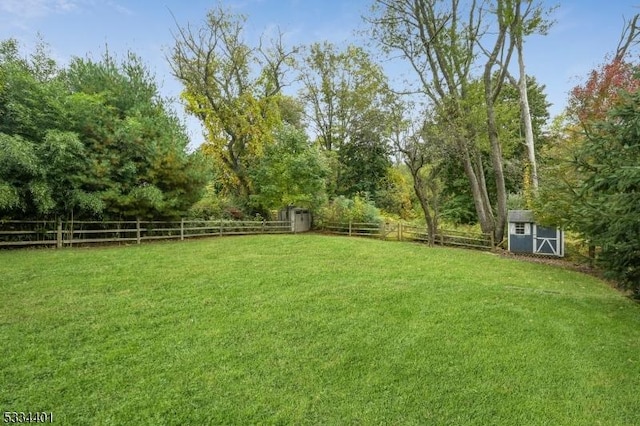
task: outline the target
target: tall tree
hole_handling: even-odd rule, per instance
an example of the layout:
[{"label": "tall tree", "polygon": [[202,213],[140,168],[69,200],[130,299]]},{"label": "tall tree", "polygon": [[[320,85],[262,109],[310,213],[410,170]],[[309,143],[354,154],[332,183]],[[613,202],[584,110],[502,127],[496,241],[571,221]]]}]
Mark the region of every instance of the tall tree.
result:
[{"label": "tall tree", "polygon": [[338,192],[343,195],[350,196],[357,194],[368,194],[373,197],[381,186],[391,162],[390,157],[390,148],[387,144],[388,137],[380,133],[382,129],[375,133],[372,129],[364,129],[354,134],[348,144],[344,144],[339,150],[338,157],[341,168],[337,181]]},{"label": "tall tree", "polygon": [[410,220],[415,218],[415,214],[413,202],[414,198],[414,190],[412,186],[413,181],[407,168],[402,162],[395,162],[388,170],[385,178],[375,196],[375,202],[376,206],[386,213],[397,216],[402,220]]},{"label": "tall tree", "polygon": [[470,186],[478,219],[484,232],[492,232],[496,230],[493,213],[486,185],[485,173],[475,141],[475,129],[466,121],[470,107],[466,102],[470,88],[473,67],[477,57],[477,41],[480,36],[482,12],[474,0],[467,5],[461,5],[458,0],[448,2],[437,0],[375,0],[373,14],[368,20],[372,25],[372,35],[387,52],[399,51],[414,71],[419,83],[418,91],[425,95],[442,122],[447,128],[449,139],[456,149],[456,154],[462,164]]},{"label": "tall tree", "polygon": [[515,16],[512,7],[518,7],[520,0],[497,0],[495,10],[496,26],[497,30],[492,48],[486,51],[487,59],[484,65],[483,79],[484,87],[484,94],[487,122],[487,128],[491,150],[491,160],[495,182],[496,196],[496,206],[495,227],[493,231],[496,241],[502,241],[507,219],[507,193],[504,172],[504,160],[495,108],[506,78],[507,72],[514,46],[514,40],[508,41],[508,30]]},{"label": "tall tree", "polygon": [[[605,120],[594,122],[584,141],[575,153],[575,165],[582,173],[581,184],[576,188],[575,207],[575,215],[572,221],[573,228],[589,238],[591,243],[601,248],[597,258],[602,266],[625,287],[634,290],[636,297],[640,296],[640,210],[640,90],[633,93],[626,92],[620,94],[619,102],[607,113]],[[636,73],[636,81],[640,78]]]},{"label": "tall tree", "polygon": [[395,150],[401,154],[404,162],[408,169],[412,178],[414,193],[418,201],[427,225],[427,237],[429,245],[433,245],[438,231],[439,213],[439,200],[441,193],[440,183],[438,178],[446,155],[443,155],[444,146],[441,142],[437,126],[434,125],[434,121],[428,119],[420,126],[416,128],[409,119],[403,119],[402,105],[398,105],[396,110],[397,118],[392,138]]},{"label": "tall tree", "polygon": [[518,79],[509,76],[513,84],[517,86],[519,93],[521,117],[523,125],[523,132],[530,170],[530,182],[535,192],[539,186],[538,177],[534,132],[528,94],[528,79],[524,57],[524,41],[525,37],[535,33],[545,35],[553,22],[547,18],[554,8],[545,9],[541,3],[536,3],[531,0],[525,1],[516,1],[514,5],[514,15],[509,30],[509,34],[515,45],[518,61]]},{"label": "tall tree", "polygon": [[334,45],[327,42],[311,44],[302,73],[303,87],[299,96],[307,105],[309,122],[320,143],[326,151],[338,150],[359,132],[372,125],[370,117],[372,111],[383,110],[386,78],[381,68],[373,62],[368,54],[361,47],[349,46],[341,51]]},{"label": "tall tree", "polygon": [[169,59],[174,74],[184,85],[182,96],[188,111],[200,120],[206,132],[206,141],[203,151],[212,157],[222,179],[225,190],[232,194],[248,200],[254,190],[249,171],[262,157],[266,145],[273,143],[273,132],[280,124],[279,102],[287,68],[292,62],[295,49],[288,50],[283,46],[281,35],[267,46],[262,40],[257,47],[249,45],[243,38],[243,27],[246,19],[219,6],[208,12],[204,26],[196,30],[188,26],[178,26],[174,34],[174,46]]},{"label": "tall tree", "polygon": [[336,181],[335,193],[350,196],[360,192],[375,193],[384,178],[390,163],[386,135],[389,102],[386,77],[381,69],[362,48],[353,46],[340,50],[334,45],[327,43],[322,44],[316,43],[311,46],[305,60],[301,75],[303,86],[299,96],[307,106],[307,116],[311,129],[321,146],[327,151],[336,152],[334,164],[336,168],[333,174]]},{"label": "tall tree", "polygon": [[[542,187],[542,192],[538,205],[539,214],[552,221],[569,226],[575,215],[573,208],[576,188],[582,184],[583,179],[581,171],[575,167],[573,160],[590,133],[594,124],[604,121],[611,110],[621,104],[624,94],[634,93],[640,89],[640,81],[637,77],[637,65],[629,60],[629,49],[633,47],[640,36],[640,29],[637,25],[640,15],[635,15],[632,19],[626,22],[617,48],[612,57],[590,72],[583,83],[578,85],[571,90],[566,111],[555,124],[551,144],[544,150],[546,183]],[[564,213],[560,215],[554,214],[554,211]],[[542,208],[543,203],[546,207]]]},{"label": "tall tree", "polygon": [[543,18],[547,12],[541,4],[534,5],[532,0],[496,0],[492,12],[495,18],[495,30],[491,31],[494,41],[490,49],[483,48],[487,56],[483,75],[487,121],[487,127],[491,148],[491,157],[494,177],[496,185],[496,228],[494,234],[496,241],[501,241],[506,225],[507,203],[507,189],[504,171],[504,159],[500,131],[496,114],[496,108],[509,73],[509,68],[514,49],[517,50],[520,79],[518,86],[520,97],[520,109],[524,130],[529,162],[525,176],[529,180],[525,184],[526,189],[530,183],[536,189],[538,184],[537,171],[531,114],[529,107],[523,51],[523,38],[536,32],[544,34],[549,24]]},{"label": "tall tree", "polygon": [[[500,130],[500,142],[504,159],[504,174],[506,190],[509,194],[528,193],[524,184],[528,160],[525,147],[522,142],[522,127],[519,109],[519,95],[517,86],[507,83],[503,87],[494,107],[497,125]],[[462,163],[458,161],[449,161],[442,167],[442,213],[448,220],[458,223],[475,223],[477,218],[472,197]],[[489,174],[492,170],[491,155],[491,148],[487,134],[484,130],[486,126],[486,118],[483,82],[475,79],[470,85],[467,97],[468,111],[467,121],[470,129],[475,129],[477,150],[485,173]],[[537,84],[535,78],[529,77],[528,96],[530,100],[532,119],[532,128],[537,140],[544,142],[543,130],[549,117],[549,104],[544,93],[544,87]],[[495,202],[494,182],[487,180],[487,186],[492,202]],[[540,143],[536,145],[536,151],[545,144]]]},{"label": "tall tree", "polygon": [[0,145],[0,211],[14,217],[43,217],[47,215],[64,214],[77,205],[92,206],[94,211],[101,205],[97,202],[88,203],[89,195],[80,190],[79,176],[86,170],[86,152],[77,135],[68,131],[69,120],[65,116],[64,106],[67,92],[59,77],[59,71],[55,63],[48,57],[45,44],[40,41],[32,57],[21,57],[18,43],[14,40],[5,40],[0,45]]},{"label": "tall tree", "polygon": [[[515,7],[520,4],[520,0],[498,0],[480,5],[474,0],[463,2],[459,0],[375,0],[373,14],[369,20],[372,24],[374,38],[388,51],[398,51],[409,63],[419,81],[419,89],[428,99],[434,110],[440,114],[439,120],[446,127],[470,185],[478,220],[484,232],[492,232],[497,242],[502,241],[506,219],[506,202],[507,196],[504,173],[504,161],[495,108],[501,92],[514,47],[514,41],[508,37],[508,32],[515,17]],[[469,102],[473,69],[481,66],[484,89],[485,127],[481,132],[488,136],[490,146],[491,172],[494,181],[495,211],[491,198],[486,174],[477,144],[478,130],[472,120],[477,120],[469,114],[473,107]],[[484,58],[479,55],[481,51],[485,53]]]}]

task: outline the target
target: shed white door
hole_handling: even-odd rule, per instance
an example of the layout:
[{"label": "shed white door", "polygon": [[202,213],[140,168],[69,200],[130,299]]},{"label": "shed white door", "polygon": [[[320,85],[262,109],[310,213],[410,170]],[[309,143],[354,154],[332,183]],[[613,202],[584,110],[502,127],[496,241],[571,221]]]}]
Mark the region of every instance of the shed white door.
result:
[{"label": "shed white door", "polygon": [[534,236],[533,241],[534,247],[534,253],[539,254],[559,256],[564,256],[561,231],[557,228],[553,228],[534,226]]}]

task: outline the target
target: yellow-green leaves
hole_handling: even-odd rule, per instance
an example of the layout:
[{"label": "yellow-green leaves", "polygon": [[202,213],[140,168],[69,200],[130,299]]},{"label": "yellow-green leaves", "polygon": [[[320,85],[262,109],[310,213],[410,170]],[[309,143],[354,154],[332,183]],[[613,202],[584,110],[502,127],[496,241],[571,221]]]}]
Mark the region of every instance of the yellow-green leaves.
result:
[{"label": "yellow-green leaves", "polygon": [[206,25],[196,32],[187,27],[178,29],[171,59],[171,65],[175,76],[182,82],[184,89],[182,96],[188,111],[200,120],[206,132],[206,141],[201,151],[211,159],[224,192],[246,199],[255,191],[249,172],[263,156],[266,148],[273,143],[273,132],[281,123],[278,102],[278,98],[285,67],[290,61],[291,52],[285,50],[277,39],[271,47],[253,47],[244,42],[242,35],[245,18],[219,7],[208,12]]}]

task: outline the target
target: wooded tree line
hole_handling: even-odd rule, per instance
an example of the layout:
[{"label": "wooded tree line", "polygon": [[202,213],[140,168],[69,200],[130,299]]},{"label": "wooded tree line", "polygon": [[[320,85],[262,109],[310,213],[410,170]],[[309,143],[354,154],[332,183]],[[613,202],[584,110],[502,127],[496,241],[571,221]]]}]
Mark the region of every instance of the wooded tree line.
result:
[{"label": "wooded tree line", "polygon": [[[480,222],[483,230],[503,237],[507,194],[522,191],[525,150],[521,142],[524,119],[520,112],[521,86],[528,95],[527,114],[530,131],[540,138],[549,112],[543,89],[532,77],[524,86],[506,72],[508,58],[518,45],[510,32],[529,33],[546,28],[544,11],[527,3],[496,1],[497,9],[484,10],[473,4],[439,2],[417,2],[423,9],[418,16],[413,2],[375,2],[370,19],[372,40],[377,41],[377,51],[400,51],[417,73],[417,87],[393,88],[382,67],[364,47],[350,45],[342,48],[325,42],[308,46],[286,47],[279,34],[251,45],[244,40],[242,31],[246,18],[219,7],[210,12],[201,28],[180,27],[174,32],[176,42],[170,58],[175,76],[183,82],[186,108],[198,117],[207,130],[203,150],[213,159],[219,175],[201,209],[219,210],[221,200],[261,214],[294,199],[303,205],[306,198],[283,189],[278,195],[272,180],[266,183],[253,172],[262,167],[268,147],[281,144],[274,136],[282,125],[298,130],[303,143],[314,148],[319,162],[308,178],[316,177],[315,189],[324,185],[323,196],[311,197],[315,208],[325,199],[363,197],[388,212],[408,219],[418,209],[433,232],[441,216],[455,222]],[[489,18],[499,17],[501,37],[490,66],[483,76],[472,74],[483,54],[482,33],[493,32]],[[487,98],[492,106],[491,130],[487,130]],[[428,24],[451,27],[428,34]],[[296,190],[306,191],[306,180],[300,180]],[[472,21],[468,23],[459,21],[468,11]],[[485,88],[489,83],[495,86],[487,95]],[[295,93],[283,94],[294,85]],[[489,178],[497,170],[498,181]],[[265,199],[265,188],[271,195]]]},{"label": "wooded tree line", "polygon": [[[423,218],[431,236],[442,223],[477,223],[499,243],[505,235],[507,208],[534,208],[539,217],[577,232],[590,244],[598,247],[598,256],[620,281],[632,286],[640,279],[640,215],[637,127],[637,65],[632,55],[637,33],[636,17],[627,23],[614,56],[572,92],[567,111],[550,124],[544,86],[526,72],[526,37],[546,33],[552,24],[551,9],[534,0],[374,0],[366,19],[368,45],[337,46],[323,41],[307,46],[288,46],[278,32],[253,43],[245,39],[246,18],[219,5],[209,12],[201,26],[175,24],[173,45],[167,57],[175,77],[183,84],[182,100],[188,112],[198,118],[204,129],[204,144],[190,154],[185,129],[159,94],[152,76],[133,53],[119,63],[107,53],[100,61],[77,58],[60,70],[41,47],[30,57],[22,57],[15,41],[3,41],[0,56],[0,214],[12,217],[66,216],[112,218],[177,216],[183,214],[238,217],[268,214],[291,203],[331,214],[349,207],[375,217],[377,207],[388,215],[406,219]],[[391,82],[383,69],[381,53],[404,63],[410,72],[404,83]]]},{"label": "wooded tree line", "polygon": [[139,58],[131,54],[119,65],[107,52],[100,61],[76,58],[64,69],[58,68],[41,43],[30,57],[22,56],[14,39],[0,43],[0,213],[2,217],[38,219],[61,217],[119,219],[141,217],[151,218],[176,216],[190,207],[200,196],[201,188],[207,179],[205,159],[198,153],[189,154],[185,151],[188,141],[183,125],[160,97],[154,81]]}]

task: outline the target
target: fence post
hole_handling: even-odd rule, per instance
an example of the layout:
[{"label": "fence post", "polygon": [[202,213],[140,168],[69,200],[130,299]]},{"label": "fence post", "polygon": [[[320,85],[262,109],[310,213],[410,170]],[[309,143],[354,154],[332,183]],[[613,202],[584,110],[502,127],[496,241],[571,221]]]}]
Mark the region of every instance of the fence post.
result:
[{"label": "fence post", "polygon": [[398,236],[397,237],[398,241],[402,241],[402,222],[399,222],[398,225],[397,232]]},{"label": "fence post", "polygon": [[219,221],[219,235],[222,236],[223,234],[223,222],[221,218]]},{"label": "fence post", "polygon": [[136,220],[136,240],[137,244],[141,244],[141,224],[139,216]]},{"label": "fence post", "polygon": [[349,222],[348,231],[348,236],[351,236],[352,232],[352,221],[350,218]]},{"label": "fence post", "polygon": [[73,217],[72,215],[71,221],[66,223],[68,226],[67,235],[69,247],[73,247],[74,231],[73,221]]},{"label": "fence post", "polygon": [[56,245],[58,249],[62,248],[63,244],[62,245],[63,240],[62,225],[62,220],[59,216],[57,222],[57,230],[56,239],[57,243]]},{"label": "fence post", "polygon": [[440,236],[441,245],[444,246],[444,232],[442,232],[441,231]]},{"label": "fence post", "polygon": [[181,218],[180,235],[180,240],[183,241],[184,239],[184,218]]}]

